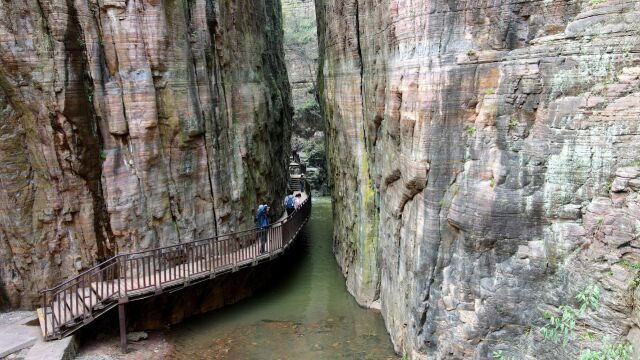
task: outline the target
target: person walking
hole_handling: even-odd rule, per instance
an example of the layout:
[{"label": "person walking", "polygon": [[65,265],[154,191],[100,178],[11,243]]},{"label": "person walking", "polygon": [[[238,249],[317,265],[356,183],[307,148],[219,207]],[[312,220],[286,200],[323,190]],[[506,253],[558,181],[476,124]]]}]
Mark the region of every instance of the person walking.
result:
[{"label": "person walking", "polygon": [[269,207],[267,204],[260,204],[258,207],[256,216],[258,228],[260,239],[260,252],[261,254],[266,251],[267,233],[269,221],[268,217]]},{"label": "person walking", "polygon": [[295,198],[293,194],[293,191],[290,191],[288,195],[285,198],[284,203],[287,214],[287,216],[291,216],[291,215],[295,210]]},{"label": "person walking", "polygon": [[300,192],[305,192],[305,180],[304,175],[301,175],[300,182]]},{"label": "person walking", "polygon": [[302,204],[302,197],[301,193],[299,193],[295,195],[295,208],[296,210],[300,209],[300,208]]}]

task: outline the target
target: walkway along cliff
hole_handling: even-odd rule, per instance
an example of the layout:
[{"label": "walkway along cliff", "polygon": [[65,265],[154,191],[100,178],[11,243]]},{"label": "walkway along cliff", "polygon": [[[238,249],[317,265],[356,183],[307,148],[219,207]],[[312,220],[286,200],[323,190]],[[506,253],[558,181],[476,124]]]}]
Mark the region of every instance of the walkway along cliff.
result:
[{"label": "walkway along cliff", "polygon": [[[302,197],[302,205],[288,217],[285,215],[266,230],[255,229],[230,233],[210,238],[139,252],[117,255],[53,288],[42,291],[42,307],[38,309],[38,315],[44,339],[57,339],[72,333],[114,307],[119,306],[121,339],[123,351],[126,351],[126,333],[125,304],[129,302],[159,295],[168,291],[174,291],[206,281],[229,272],[235,272],[245,267],[256,266],[263,262],[275,259],[291,246],[309,218],[311,209],[310,190],[306,182],[306,189],[301,187],[299,179],[291,179],[291,188],[300,190]],[[266,236],[266,250],[261,252],[261,240]]]}]

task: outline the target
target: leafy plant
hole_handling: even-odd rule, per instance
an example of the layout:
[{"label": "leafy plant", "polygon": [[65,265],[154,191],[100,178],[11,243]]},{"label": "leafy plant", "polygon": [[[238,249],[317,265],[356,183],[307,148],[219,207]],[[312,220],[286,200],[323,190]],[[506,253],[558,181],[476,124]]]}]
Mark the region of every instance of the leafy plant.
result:
[{"label": "leafy plant", "polygon": [[557,344],[561,339],[564,346],[566,345],[571,338],[572,340],[578,313],[572,307],[565,305],[561,305],[559,308],[560,315],[556,315],[549,313],[545,313],[544,316],[549,322],[540,330],[545,340],[550,340]]},{"label": "leafy plant", "polygon": [[509,129],[515,129],[519,123],[517,118],[515,116],[513,117],[512,117],[509,123]]},{"label": "leafy plant", "polygon": [[589,349],[586,350],[580,355],[579,360],[630,360],[632,355],[633,349],[630,344],[625,342],[623,343],[611,344],[606,339],[603,346],[600,351],[596,351]]},{"label": "leafy plant", "polygon": [[568,305],[561,305],[558,309],[559,314],[543,313],[548,322],[540,331],[544,339],[553,341],[555,344],[561,341],[564,346],[574,337],[574,331],[578,318],[583,316],[588,309],[597,310],[599,307],[601,292],[600,288],[594,284],[589,284],[574,297],[578,300],[579,306],[577,309]]},{"label": "leafy plant", "polygon": [[619,264],[629,269],[638,270],[640,270],[640,263],[634,263],[626,259],[622,260]]},{"label": "leafy plant", "polygon": [[590,331],[586,331],[581,334],[582,339],[586,341],[593,341],[595,338],[595,334],[592,332]]},{"label": "leafy plant", "polygon": [[490,185],[493,189],[496,186],[496,182],[494,178],[492,177],[490,180]]},{"label": "leafy plant", "polygon": [[606,2],[606,0],[589,0],[589,5],[598,5]]},{"label": "leafy plant", "polygon": [[579,301],[580,305],[579,311],[580,315],[584,314],[588,307],[595,311],[599,308],[600,294],[600,288],[594,284],[590,284],[586,287],[576,295],[576,299]]},{"label": "leafy plant", "polygon": [[613,180],[609,180],[606,185],[606,190],[607,192],[611,192],[613,183]]},{"label": "leafy plant", "polygon": [[468,126],[465,130],[470,136],[474,136],[476,133],[477,129],[474,127]]},{"label": "leafy plant", "polygon": [[471,57],[475,57],[477,54],[475,50],[473,49],[468,49],[466,55],[467,53],[467,56]]},{"label": "leafy plant", "polygon": [[487,88],[489,89],[485,89],[484,92],[485,95],[492,95],[496,93],[496,92],[494,88]]},{"label": "leafy plant", "polygon": [[102,160],[106,160],[107,156],[107,154],[105,150],[101,150],[99,154],[100,159]]}]

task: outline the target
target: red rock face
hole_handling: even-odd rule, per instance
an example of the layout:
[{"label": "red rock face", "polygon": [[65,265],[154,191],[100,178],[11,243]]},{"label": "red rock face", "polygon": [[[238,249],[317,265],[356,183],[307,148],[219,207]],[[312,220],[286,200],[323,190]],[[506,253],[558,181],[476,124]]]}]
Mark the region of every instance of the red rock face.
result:
[{"label": "red rock face", "polygon": [[[628,338],[638,347],[638,330],[636,270],[620,264],[640,262],[636,210],[640,101],[640,28],[637,24],[640,8],[638,1],[404,1],[318,0],[323,109],[327,120],[328,150],[335,203],[335,252],[351,290],[362,305],[380,305],[396,349],[415,358],[488,359],[496,349],[516,358],[572,358],[585,348],[598,349],[605,335],[618,342]],[[564,304],[576,305],[575,295],[592,282],[602,289],[601,308],[579,320],[599,341],[577,339],[562,347],[542,340],[543,313]]]},{"label": "red rock face", "polygon": [[283,57],[279,0],[219,2],[212,0],[52,0],[48,1],[13,1],[0,3],[0,103],[2,111],[0,155],[0,281],[1,297],[12,306],[30,307],[37,299],[37,292],[116,253],[177,243],[253,226],[253,210],[258,201],[271,201],[276,208],[285,188],[291,119],[290,94]]}]

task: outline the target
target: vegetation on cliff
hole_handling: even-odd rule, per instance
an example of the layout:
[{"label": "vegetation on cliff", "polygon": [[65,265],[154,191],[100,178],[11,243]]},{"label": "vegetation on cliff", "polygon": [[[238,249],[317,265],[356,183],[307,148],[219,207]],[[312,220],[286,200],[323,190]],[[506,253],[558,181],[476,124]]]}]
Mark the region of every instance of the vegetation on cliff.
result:
[{"label": "vegetation on cliff", "polygon": [[321,194],[328,194],[328,181],[325,151],[324,122],[318,100],[316,80],[317,59],[318,55],[316,22],[314,0],[283,0],[284,43],[288,73],[292,87],[292,101],[295,111],[292,126],[292,151],[297,152],[305,162],[309,164],[307,174],[313,190]]}]

